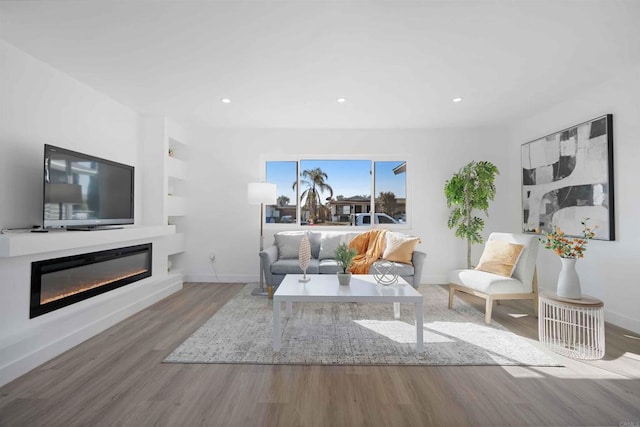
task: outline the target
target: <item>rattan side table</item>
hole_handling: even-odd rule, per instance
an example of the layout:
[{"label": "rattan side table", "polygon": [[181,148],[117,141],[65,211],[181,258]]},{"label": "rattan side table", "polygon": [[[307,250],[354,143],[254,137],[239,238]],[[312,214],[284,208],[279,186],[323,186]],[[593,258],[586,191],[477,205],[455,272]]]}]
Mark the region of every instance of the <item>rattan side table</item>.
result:
[{"label": "rattan side table", "polygon": [[605,353],[604,302],[584,294],[581,299],[570,299],[561,297],[553,292],[546,291],[539,294],[539,315],[538,320],[539,340],[548,347],[555,352],[571,358],[588,360],[601,359]]}]

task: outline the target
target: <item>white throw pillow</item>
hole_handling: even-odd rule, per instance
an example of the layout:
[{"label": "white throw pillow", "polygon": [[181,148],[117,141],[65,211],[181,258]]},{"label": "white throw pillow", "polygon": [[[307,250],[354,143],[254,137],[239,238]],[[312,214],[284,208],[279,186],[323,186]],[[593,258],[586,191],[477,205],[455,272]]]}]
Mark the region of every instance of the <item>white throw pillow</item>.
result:
[{"label": "white throw pillow", "polygon": [[320,260],[325,259],[334,259],[336,250],[339,245],[344,242],[344,233],[323,233],[321,241],[319,257]]}]

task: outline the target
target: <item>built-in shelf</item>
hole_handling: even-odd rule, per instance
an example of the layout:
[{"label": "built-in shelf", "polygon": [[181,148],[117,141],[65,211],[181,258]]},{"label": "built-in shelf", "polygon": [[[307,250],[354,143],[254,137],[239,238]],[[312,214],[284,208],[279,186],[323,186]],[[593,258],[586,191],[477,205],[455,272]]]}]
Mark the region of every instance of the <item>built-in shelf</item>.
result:
[{"label": "built-in shelf", "polygon": [[172,277],[177,277],[182,280],[184,273],[183,269],[184,259],[184,252],[177,252],[173,254],[169,254],[167,262],[168,275]]},{"label": "built-in shelf", "polygon": [[144,145],[144,157],[145,165],[143,178],[146,183],[146,190],[143,196],[143,222],[147,224],[170,224],[175,226],[176,235],[167,237],[163,242],[167,249],[167,263],[171,265],[169,272],[172,276],[175,270],[183,269],[184,259],[183,254],[185,250],[184,221],[187,214],[187,205],[185,197],[188,193],[188,162],[190,154],[184,129],[176,123],[166,117],[149,115],[142,118],[142,133]]},{"label": "built-in shelf", "polygon": [[183,180],[187,180],[187,165],[185,161],[178,159],[174,157],[169,157],[167,160],[167,177],[172,178]]},{"label": "built-in shelf", "polygon": [[185,241],[183,233],[177,233],[167,237],[167,254],[172,255],[184,252],[185,248]]},{"label": "built-in shelf", "polygon": [[184,141],[185,141],[182,131],[178,131],[177,125],[169,125],[166,129],[167,133],[179,132],[181,136],[167,136],[167,152],[169,155],[169,149],[171,152],[170,158],[185,160],[188,158],[187,145]]},{"label": "built-in shelf", "polygon": [[173,196],[167,196],[167,216],[171,217],[172,216],[184,216],[186,213],[186,202],[184,198],[179,196]]},{"label": "built-in shelf", "polygon": [[175,234],[175,226],[170,225],[162,226],[135,226],[118,229],[106,229],[91,231],[78,231],[52,230],[47,233],[39,233],[23,232],[0,235],[0,258],[14,257],[81,248],[86,247],[146,239]]}]

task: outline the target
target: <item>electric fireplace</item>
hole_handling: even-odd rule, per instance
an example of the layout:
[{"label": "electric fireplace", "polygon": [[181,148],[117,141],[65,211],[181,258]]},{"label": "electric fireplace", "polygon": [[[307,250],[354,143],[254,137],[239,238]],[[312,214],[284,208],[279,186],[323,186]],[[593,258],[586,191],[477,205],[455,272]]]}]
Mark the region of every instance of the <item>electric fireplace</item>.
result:
[{"label": "electric fireplace", "polygon": [[143,279],[152,275],[152,243],[139,245],[33,262],[31,274],[31,290],[30,319],[123,286]]}]

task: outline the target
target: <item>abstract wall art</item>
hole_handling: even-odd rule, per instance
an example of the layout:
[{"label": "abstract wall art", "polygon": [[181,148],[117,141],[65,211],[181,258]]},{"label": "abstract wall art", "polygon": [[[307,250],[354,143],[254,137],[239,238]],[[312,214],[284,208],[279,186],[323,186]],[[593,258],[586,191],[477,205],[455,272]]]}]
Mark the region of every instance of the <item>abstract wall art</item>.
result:
[{"label": "abstract wall art", "polygon": [[521,148],[522,160],[522,180],[523,232],[535,233],[536,228],[549,232],[554,227],[559,226],[568,236],[579,236],[582,230],[581,221],[587,219],[590,227],[597,226],[595,239],[615,241],[614,216],[613,168],[613,138],[612,115],[608,114],[524,144]]}]

